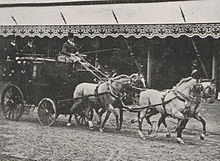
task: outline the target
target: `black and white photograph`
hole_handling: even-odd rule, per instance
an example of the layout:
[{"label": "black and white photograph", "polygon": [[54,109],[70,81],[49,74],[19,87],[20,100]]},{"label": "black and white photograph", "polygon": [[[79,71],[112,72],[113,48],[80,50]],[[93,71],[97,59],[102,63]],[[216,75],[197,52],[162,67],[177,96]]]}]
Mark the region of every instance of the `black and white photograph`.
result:
[{"label": "black and white photograph", "polygon": [[220,161],[220,0],[0,0],[0,161]]}]

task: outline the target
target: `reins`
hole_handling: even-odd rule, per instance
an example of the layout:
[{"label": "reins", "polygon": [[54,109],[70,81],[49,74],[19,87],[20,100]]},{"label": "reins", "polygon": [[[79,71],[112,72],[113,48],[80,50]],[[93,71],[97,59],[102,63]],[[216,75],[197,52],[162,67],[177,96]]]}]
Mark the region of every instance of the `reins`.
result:
[{"label": "reins", "polygon": [[161,105],[166,104],[177,98],[177,96],[174,97],[164,102],[156,104],[146,106],[146,105],[137,106],[139,105],[134,106],[136,105],[132,106],[133,105],[129,106],[125,105],[123,101],[122,99],[121,102],[123,106],[124,109],[130,112],[139,112],[146,109],[150,109],[152,106],[152,108],[156,106],[160,106]]},{"label": "reins", "polygon": [[137,87],[130,85],[132,88],[140,91],[144,91],[148,89],[150,88],[143,88]]}]

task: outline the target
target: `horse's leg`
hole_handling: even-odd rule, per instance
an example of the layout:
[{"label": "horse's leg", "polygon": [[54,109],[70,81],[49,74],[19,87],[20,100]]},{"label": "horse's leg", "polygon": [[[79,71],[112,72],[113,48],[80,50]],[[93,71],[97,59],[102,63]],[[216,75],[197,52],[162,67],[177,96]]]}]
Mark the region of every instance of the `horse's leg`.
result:
[{"label": "horse's leg", "polygon": [[139,112],[138,115],[139,131],[138,132],[140,136],[144,141],[146,138],[143,133],[142,131],[142,127],[143,119],[145,118],[146,112],[144,109],[143,111]]},{"label": "horse's leg", "polygon": [[165,121],[166,117],[164,117],[163,123],[166,130],[166,136],[167,138],[171,138],[171,134],[170,130],[167,125],[166,123],[166,119]]},{"label": "horse's leg", "polygon": [[178,112],[174,114],[173,117],[178,118],[178,124],[176,129],[177,133],[177,142],[183,144],[184,144],[184,142],[182,138],[182,132],[184,128],[183,126],[184,124],[185,119],[184,115],[180,112]]},{"label": "horse's leg", "polygon": [[119,108],[120,121],[119,125],[119,129],[117,130],[121,130],[123,121],[123,109],[121,108]]},{"label": "horse's leg", "polygon": [[119,116],[115,108],[110,104],[108,105],[108,109],[105,119],[101,124],[100,129],[103,129],[104,127],[104,125],[108,119],[110,115],[109,113],[113,113],[116,119],[116,130],[120,129],[119,128]]},{"label": "horse's leg", "polygon": [[157,127],[156,134],[156,136],[158,132],[161,124],[162,122],[166,130],[166,137],[169,138],[171,137],[171,133],[169,129],[168,128],[168,127],[166,123],[166,122],[165,118],[166,120],[166,115],[164,115],[162,114],[158,122]]},{"label": "horse's leg", "polygon": [[183,144],[184,144],[184,142],[182,138],[182,134],[183,128],[184,130],[187,123],[189,120],[187,119],[183,119],[185,120],[179,120],[179,126],[177,128],[177,142]]},{"label": "horse's leg", "polygon": [[116,119],[116,130],[119,130],[120,129],[119,120],[119,116],[115,108],[110,104],[108,106],[108,110],[112,112],[114,115]]},{"label": "horse's leg", "polygon": [[155,110],[151,109],[152,110],[148,111],[150,112],[145,115],[145,118],[147,122],[151,127],[150,131],[149,129],[148,132],[149,135],[154,131],[152,122],[150,121],[150,117],[157,114],[158,112]]},{"label": "horse's leg", "polygon": [[201,122],[203,126],[203,132],[200,136],[200,139],[203,140],[204,140],[206,133],[206,123],[204,119],[202,117],[200,113],[199,113],[193,117],[195,119]]},{"label": "horse's leg", "polygon": [[104,126],[109,117],[111,113],[111,111],[107,110],[107,112],[105,118],[103,122],[101,122],[99,131],[102,132],[103,132],[104,128]]},{"label": "horse's leg", "polygon": [[106,109],[102,108],[100,112],[98,110],[100,109],[95,109],[95,110],[97,114],[98,120],[97,119],[97,124],[100,125],[101,123],[101,119],[102,115],[106,112]]},{"label": "horse's leg", "polygon": [[86,108],[85,110],[85,114],[87,121],[88,119],[89,129],[93,131],[94,129],[92,121],[92,116],[91,118],[89,114],[90,110],[93,110],[91,107],[90,103]]},{"label": "horse's leg", "polygon": [[70,114],[68,121],[66,125],[67,127],[71,126],[72,114]]},{"label": "horse's leg", "polygon": [[169,138],[171,137],[171,133],[166,123],[166,119],[165,121],[166,117],[167,116],[163,116],[163,118],[162,122],[166,130],[166,137]]},{"label": "horse's leg", "polygon": [[71,111],[69,112],[74,113],[77,111],[75,111],[79,106],[79,105],[83,103],[84,99],[82,98],[78,98],[80,99],[75,100],[71,108]]}]

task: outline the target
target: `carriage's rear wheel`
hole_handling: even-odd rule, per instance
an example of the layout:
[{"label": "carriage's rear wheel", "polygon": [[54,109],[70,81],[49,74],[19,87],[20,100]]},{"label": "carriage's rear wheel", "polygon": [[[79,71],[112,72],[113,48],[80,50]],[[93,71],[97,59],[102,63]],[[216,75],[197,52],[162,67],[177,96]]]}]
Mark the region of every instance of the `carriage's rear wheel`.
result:
[{"label": "carriage's rear wheel", "polygon": [[16,121],[20,119],[24,111],[23,95],[21,91],[18,86],[13,85],[9,85],[9,86],[5,88],[2,94],[1,99],[1,106],[3,114],[5,118],[10,120],[14,120]]},{"label": "carriage's rear wheel", "polygon": [[[80,112],[75,114],[75,119],[77,123],[78,124],[82,126],[87,126],[88,125],[88,121],[85,114],[85,111]],[[89,115],[91,121],[93,118],[94,113],[93,109],[91,109],[89,111]]]},{"label": "carriage's rear wheel", "polygon": [[55,104],[53,100],[49,98],[45,98],[43,99],[42,99],[38,105],[38,119],[41,125],[47,126],[51,126],[55,121],[58,116],[57,113]]}]

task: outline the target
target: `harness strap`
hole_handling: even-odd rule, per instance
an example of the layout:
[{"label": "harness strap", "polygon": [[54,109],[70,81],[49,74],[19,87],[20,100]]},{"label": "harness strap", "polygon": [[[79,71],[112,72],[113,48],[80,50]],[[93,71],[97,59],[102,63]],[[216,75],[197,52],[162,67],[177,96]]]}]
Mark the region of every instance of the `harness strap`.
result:
[{"label": "harness strap", "polygon": [[[190,98],[187,97],[187,96],[184,95],[183,93],[181,93],[180,91],[177,91],[177,90],[173,90],[174,94],[177,96],[177,98],[183,102],[187,101],[190,102]],[[180,94],[178,95],[178,94]],[[181,95],[179,96],[179,95]],[[181,97],[180,97],[181,96]]]},{"label": "harness strap", "polygon": [[144,105],[140,106],[136,105],[138,106],[133,105],[135,106],[130,105],[132,106],[126,106],[123,101],[122,99],[121,102],[123,106],[124,109],[131,112],[139,112],[143,110],[153,108],[157,106],[163,105],[163,103],[165,108],[165,104],[167,104],[173,100],[179,97],[176,96],[168,100],[161,103],[148,105],[149,106]]},{"label": "harness strap", "polygon": [[[116,99],[122,100],[123,96],[118,92],[118,90],[113,87],[109,82],[108,84],[109,90],[109,94]],[[118,93],[119,93],[119,96],[114,93],[113,90],[114,90]]]},{"label": "harness strap", "polygon": [[166,110],[164,101],[165,99],[166,94],[162,96],[164,97],[161,98],[162,104],[162,106],[164,110],[165,115],[167,115],[167,111]]},{"label": "harness strap", "polygon": [[140,91],[144,91],[150,88],[141,88],[133,86],[131,86],[132,88]]},{"label": "harness strap", "polygon": [[99,97],[98,89],[103,82],[102,82],[98,84],[95,89],[94,96],[96,96],[96,98],[99,104],[101,104],[101,101]]}]

